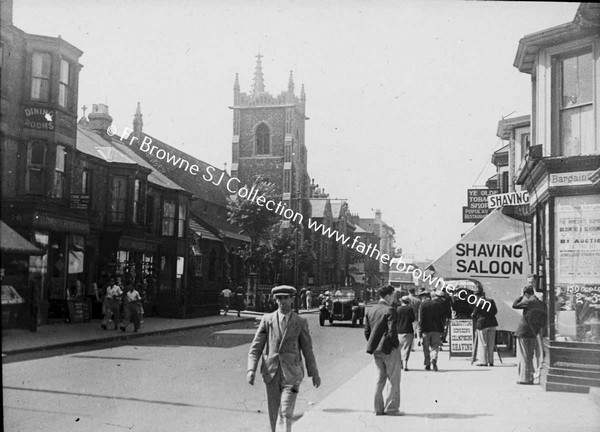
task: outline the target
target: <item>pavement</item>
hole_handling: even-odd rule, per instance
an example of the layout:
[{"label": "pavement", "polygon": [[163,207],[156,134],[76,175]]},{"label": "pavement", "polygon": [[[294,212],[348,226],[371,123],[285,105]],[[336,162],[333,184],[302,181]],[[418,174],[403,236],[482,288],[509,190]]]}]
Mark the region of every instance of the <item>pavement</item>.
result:
[{"label": "pavement", "polygon": [[[146,317],[139,331],[134,333],[131,324],[124,333],[120,330],[114,330],[111,321],[108,326],[108,330],[103,330],[100,326],[102,320],[96,318],[87,323],[55,323],[39,326],[36,332],[31,332],[26,329],[2,329],[2,357],[12,355],[98,343],[124,339],[137,338],[146,336],[199,328],[224,325],[236,322],[253,321],[264,313],[251,311],[243,311],[238,319],[236,311],[230,311],[228,315],[211,316],[187,319],[177,319],[154,317]],[[308,311],[300,310],[301,314],[319,311],[315,308]]]},{"label": "pavement", "polygon": [[516,384],[517,378],[516,357],[503,358],[504,363],[491,367],[479,367],[470,364],[470,359],[460,358],[449,359],[448,351],[439,352],[439,372],[425,371],[422,366],[423,356],[421,351],[414,351],[411,356],[408,372],[403,371],[401,381],[401,411],[403,416],[376,416],[373,412],[373,392],[375,384],[375,367],[372,363],[347,380],[347,382],[310,409],[294,425],[294,432],[343,431],[361,431],[395,432],[399,430],[412,432],[425,431],[463,432],[468,431],[586,431],[600,431],[600,408],[589,395],[558,392],[546,392],[538,385],[525,386]]}]

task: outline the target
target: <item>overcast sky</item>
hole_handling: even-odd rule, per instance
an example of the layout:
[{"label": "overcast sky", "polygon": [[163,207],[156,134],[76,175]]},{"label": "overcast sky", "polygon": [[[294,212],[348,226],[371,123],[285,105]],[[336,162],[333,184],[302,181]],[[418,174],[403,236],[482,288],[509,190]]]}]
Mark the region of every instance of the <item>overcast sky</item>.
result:
[{"label": "overcast sky", "polygon": [[107,103],[118,130],[131,124],[137,101],[141,101],[145,132],[220,168],[231,165],[233,81],[238,71],[242,91],[250,92],[257,52],[262,53],[266,90],[275,95],[286,90],[290,69],[294,72],[297,95],[304,82],[307,96],[306,140],[309,175],[333,197],[348,198],[351,211],[372,218],[374,209],[381,208],[384,220],[396,230],[396,246],[419,258],[436,258],[450,248],[472,224],[462,224],[462,206],[466,205],[468,188],[483,184],[495,172],[489,157],[502,143],[495,135],[498,121],[504,116],[531,114],[530,78],[512,66],[520,37],[572,20],[579,3],[358,1],[226,1],[14,0],[14,24],[26,32],[61,37],[82,50],[78,106]]}]

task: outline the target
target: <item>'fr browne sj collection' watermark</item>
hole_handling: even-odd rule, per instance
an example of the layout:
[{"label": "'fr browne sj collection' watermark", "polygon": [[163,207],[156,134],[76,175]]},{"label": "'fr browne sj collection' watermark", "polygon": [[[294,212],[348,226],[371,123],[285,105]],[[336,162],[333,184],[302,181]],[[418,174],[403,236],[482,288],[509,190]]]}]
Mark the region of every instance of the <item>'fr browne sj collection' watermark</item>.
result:
[{"label": "'fr browne sj collection' watermark", "polygon": [[[245,185],[238,187],[243,182],[235,177],[230,177],[224,185],[230,193],[251,201],[295,223],[302,224],[304,215],[287,207],[285,203],[267,198],[263,195],[258,196],[259,190],[253,186],[249,188]],[[120,136],[118,141],[125,141],[131,147],[137,140],[140,151],[153,155],[159,159],[165,161],[196,177],[200,171],[200,167],[153,144],[152,138],[146,135],[140,143],[139,137],[132,136],[133,130],[126,127]],[[376,245],[371,244],[367,245],[359,241],[360,235],[353,238],[323,225],[323,224],[309,218],[308,226],[311,230],[333,239],[362,254],[378,260],[385,265],[391,264],[393,257],[378,250]],[[423,280],[438,289],[462,300],[467,300],[468,303],[483,307],[491,308],[491,303],[483,298],[478,297],[472,294],[465,298],[460,296],[467,293],[462,290],[455,294],[455,286],[438,277],[432,278],[432,274],[426,275],[419,269],[407,264],[400,257],[395,267],[399,272],[412,273],[414,278]],[[207,166],[202,175],[203,180],[217,186],[223,183],[226,173],[222,172],[219,178],[215,182],[217,169],[212,166]],[[107,128],[107,135],[112,136],[118,135],[116,126],[112,125]],[[399,264],[403,265],[402,270]],[[351,239],[352,243],[348,245]]]}]

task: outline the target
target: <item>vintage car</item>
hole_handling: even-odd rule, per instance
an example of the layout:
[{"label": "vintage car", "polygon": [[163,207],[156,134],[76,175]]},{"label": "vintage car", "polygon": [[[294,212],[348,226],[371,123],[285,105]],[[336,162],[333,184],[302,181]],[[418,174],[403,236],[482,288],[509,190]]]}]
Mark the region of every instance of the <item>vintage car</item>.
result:
[{"label": "vintage car", "polygon": [[332,295],[326,292],[326,296],[320,307],[319,322],[322,327],[327,319],[331,325],[334,320],[341,321],[351,321],[354,327],[357,323],[363,325],[365,313],[365,305],[356,298],[354,290],[347,289],[343,290],[339,289]]}]

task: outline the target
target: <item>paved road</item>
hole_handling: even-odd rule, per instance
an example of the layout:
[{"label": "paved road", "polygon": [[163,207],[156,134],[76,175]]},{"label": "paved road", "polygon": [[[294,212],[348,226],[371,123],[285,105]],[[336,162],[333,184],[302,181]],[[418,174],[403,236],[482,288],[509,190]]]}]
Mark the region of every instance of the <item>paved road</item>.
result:
[{"label": "paved road", "polygon": [[[245,383],[247,350],[256,328],[253,323],[240,323],[227,326],[200,329],[119,342],[110,346],[87,347],[76,352],[54,352],[55,356],[3,364],[4,431],[124,431],[255,431],[268,429],[264,386],[259,378],[253,388]],[[317,314],[307,314],[314,342],[316,355],[323,380],[322,386],[315,390],[307,379],[299,396],[296,412],[299,417],[314,403],[318,403],[368,364],[371,358],[364,353],[364,338],[361,329],[342,323],[319,327]]]}]

